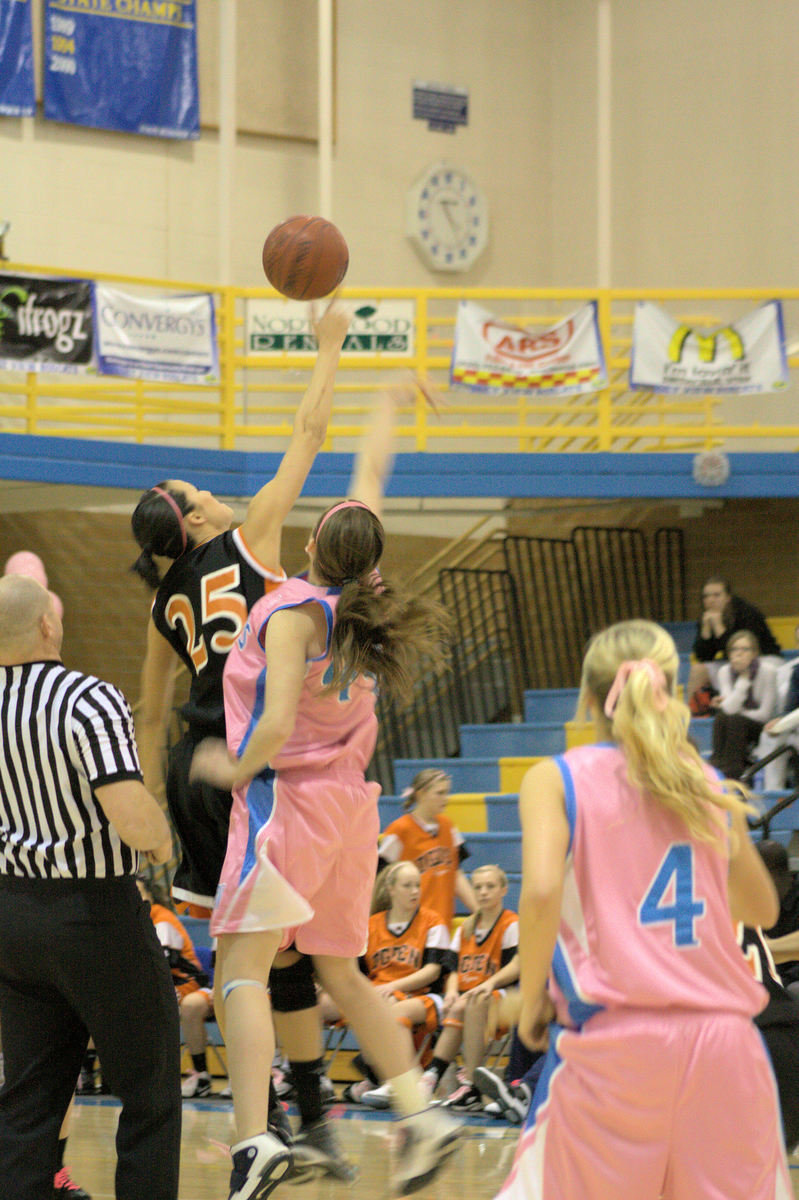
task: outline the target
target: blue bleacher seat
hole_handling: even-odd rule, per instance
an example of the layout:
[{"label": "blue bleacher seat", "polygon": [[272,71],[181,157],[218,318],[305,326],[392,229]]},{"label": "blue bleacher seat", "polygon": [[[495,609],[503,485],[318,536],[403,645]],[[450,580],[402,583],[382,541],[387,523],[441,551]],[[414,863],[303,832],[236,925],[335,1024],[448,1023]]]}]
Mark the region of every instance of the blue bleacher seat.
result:
[{"label": "blue bleacher seat", "polygon": [[519,794],[503,794],[501,795],[486,795],[486,802],[487,824],[490,832],[497,832],[520,831],[520,824],[518,807],[519,801]]},{"label": "blue bleacher seat", "polygon": [[470,855],[463,866],[470,872],[481,866],[488,864],[496,864],[502,867],[506,874],[517,874],[521,872],[521,858],[522,848],[521,833],[506,832],[502,833],[471,833],[464,835]]},{"label": "blue bleacher seat", "polygon": [[712,745],[713,717],[705,718],[692,718],[689,723],[688,734],[695,741],[700,753],[711,751]]},{"label": "blue bleacher seat", "polygon": [[496,757],[492,758],[474,758],[408,759],[398,759],[394,760],[395,788],[398,793],[411,785],[416,774],[424,768],[435,767],[447,773],[452,779],[452,791],[460,793],[495,792],[499,790],[499,765]]},{"label": "blue bleacher seat", "polygon": [[563,753],[565,749],[565,732],[562,720],[531,723],[498,723],[482,725],[460,725],[460,737],[461,749],[464,756],[473,758],[489,756],[506,757],[529,756],[544,756]]},{"label": "blue bleacher seat", "polygon": [[662,622],[663,627],[670,633],[675,642],[679,654],[690,654],[697,632],[696,621],[680,621],[678,622]]},{"label": "blue bleacher seat", "polygon": [[546,722],[557,721],[562,723],[574,719],[579,692],[579,688],[564,688],[560,689],[536,689],[526,691],[524,696],[525,722]]},{"label": "blue bleacher seat", "polygon": [[179,914],[179,918],[195,947],[211,947],[212,941],[209,930],[209,922],[207,918],[200,918]]}]

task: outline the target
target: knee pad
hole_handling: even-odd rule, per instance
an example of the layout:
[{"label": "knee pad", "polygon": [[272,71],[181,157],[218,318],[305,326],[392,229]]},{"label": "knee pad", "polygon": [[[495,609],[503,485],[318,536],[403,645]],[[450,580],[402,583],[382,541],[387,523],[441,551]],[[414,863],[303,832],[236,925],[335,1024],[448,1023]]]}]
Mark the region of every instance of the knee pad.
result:
[{"label": "knee pad", "polygon": [[296,962],[287,967],[277,968],[273,966],[270,976],[270,990],[273,1009],[281,1014],[315,1008],[317,1003],[316,990],[314,984],[312,962],[308,956],[302,955]]},{"label": "knee pad", "polygon": [[259,980],[243,978],[238,978],[230,981],[222,986],[222,994],[223,1000],[227,1000],[232,991],[241,986],[252,986],[267,990],[266,984]]}]

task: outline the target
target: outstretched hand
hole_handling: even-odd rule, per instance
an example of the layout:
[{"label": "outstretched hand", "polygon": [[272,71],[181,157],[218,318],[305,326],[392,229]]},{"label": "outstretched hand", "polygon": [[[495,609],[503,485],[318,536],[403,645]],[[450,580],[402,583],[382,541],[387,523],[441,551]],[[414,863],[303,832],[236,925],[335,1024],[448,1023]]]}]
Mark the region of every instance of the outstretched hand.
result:
[{"label": "outstretched hand", "polygon": [[310,317],[311,325],[319,347],[341,347],[344,341],[353,317],[353,310],[351,306],[341,301],[337,293],[335,293],[320,316],[316,303],[312,302],[310,306]]},{"label": "outstretched hand", "polygon": [[195,749],[190,767],[189,778],[191,782],[201,780],[223,790],[231,791],[236,771],[237,759],[229,753],[224,739],[214,738],[205,738]]}]

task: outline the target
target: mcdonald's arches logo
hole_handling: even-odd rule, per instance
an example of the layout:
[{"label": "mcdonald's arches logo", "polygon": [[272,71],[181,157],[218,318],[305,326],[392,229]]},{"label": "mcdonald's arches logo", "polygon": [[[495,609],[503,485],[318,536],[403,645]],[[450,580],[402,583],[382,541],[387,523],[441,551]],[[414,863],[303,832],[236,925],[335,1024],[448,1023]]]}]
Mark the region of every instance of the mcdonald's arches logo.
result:
[{"label": "mcdonald's arches logo", "polygon": [[742,361],[745,357],[745,349],[742,337],[735,327],[727,326],[715,333],[705,334],[700,333],[687,324],[679,324],[669,341],[668,350],[669,360],[676,363],[682,361],[683,351],[689,339],[693,338],[697,346],[699,361],[705,363],[712,363],[716,361],[716,355],[719,337],[725,339],[733,361]]}]

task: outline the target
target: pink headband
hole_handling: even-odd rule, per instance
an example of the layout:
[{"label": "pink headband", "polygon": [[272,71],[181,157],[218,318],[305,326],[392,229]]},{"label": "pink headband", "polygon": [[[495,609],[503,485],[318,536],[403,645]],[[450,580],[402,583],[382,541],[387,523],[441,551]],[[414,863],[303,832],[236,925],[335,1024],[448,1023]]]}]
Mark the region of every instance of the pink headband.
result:
[{"label": "pink headband", "polygon": [[328,510],[322,518],[316,530],[316,537],[330,517],[337,512],[344,509],[356,507],[370,511],[369,506],[362,502],[352,499],[348,499],[338,503]]},{"label": "pink headband", "polygon": [[150,489],[150,490],[160,496],[170,505],[177,517],[182,539],[182,549],[181,553],[185,551],[187,543],[187,535],[182,511],[172,496],[164,490],[157,486]]},{"label": "pink headband", "polygon": [[652,660],[647,658],[639,660],[625,660],[620,665],[604,705],[605,717],[612,718],[620,695],[629,678],[635,671],[644,670],[649,676],[653,691],[654,705],[657,711],[664,711],[668,702],[668,695],[666,687],[666,678],[660,666]]}]

